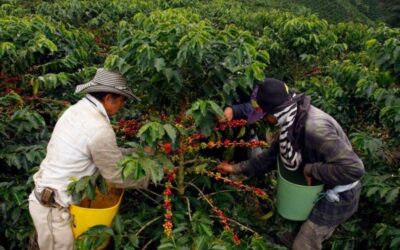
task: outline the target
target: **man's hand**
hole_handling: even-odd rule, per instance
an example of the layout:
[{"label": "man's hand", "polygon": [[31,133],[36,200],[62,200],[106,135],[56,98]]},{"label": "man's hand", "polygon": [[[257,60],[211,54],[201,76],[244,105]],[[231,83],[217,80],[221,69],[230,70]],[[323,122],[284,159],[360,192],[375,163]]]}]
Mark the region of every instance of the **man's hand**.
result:
[{"label": "man's hand", "polygon": [[311,186],[313,181],[311,170],[312,166],[311,164],[305,164],[303,172],[306,182],[308,186]]},{"label": "man's hand", "polygon": [[224,109],[224,113],[225,121],[231,121],[233,118],[233,111],[232,107],[227,107]]},{"label": "man's hand", "polygon": [[220,163],[216,168],[216,171],[220,172],[221,174],[228,175],[233,173],[234,171],[234,169],[232,165],[226,162],[224,162]]}]

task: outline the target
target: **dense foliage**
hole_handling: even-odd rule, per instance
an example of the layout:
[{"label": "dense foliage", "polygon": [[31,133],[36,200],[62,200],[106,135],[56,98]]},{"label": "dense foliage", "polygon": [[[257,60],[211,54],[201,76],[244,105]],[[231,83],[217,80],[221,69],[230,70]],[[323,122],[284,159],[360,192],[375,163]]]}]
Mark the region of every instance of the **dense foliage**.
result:
[{"label": "dense foliage", "polygon": [[[381,24],[341,23],[333,24],[319,18],[306,9],[285,7],[278,1],[196,1],[182,0],[160,1],[123,0],[77,1],[23,1],[0,1],[0,205],[1,211],[0,248],[24,249],[35,236],[27,207],[27,199],[33,185],[32,177],[44,156],[51,131],[62,111],[79,98],[73,95],[74,86],[92,78],[97,67],[102,66],[119,70],[128,78],[132,88],[143,100],[139,103],[130,103],[113,121],[120,144],[137,148],[137,152],[124,159],[119,165],[123,170],[124,178],[138,178],[149,173],[154,183],[148,190],[126,192],[122,206],[112,228],[98,227],[91,229],[77,244],[84,250],[111,235],[115,249],[168,249],[185,247],[196,249],[285,249],[279,239],[284,232],[297,229],[298,224],[284,220],[275,213],[274,203],[276,180],[274,172],[256,179],[241,177],[225,179],[211,170],[221,160],[236,160],[241,148],[268,147],[265,131],[271,129],[258,125],[253,127],[262,141],[250,142],[243,140],[250,129],[244,120],[222,125],[217,122],[223,107],[237,101],[251,90],[253,81],[268,76],[284,79],[290,86],[311,96],[313,104],[331,114],[343,125],[357,153],[362,157],[367,173],[363,179],[363,188],[359,212],[339,228],[325,245],[325,249],[400,249],[400,88],[400,30]],[[90,176],[74,183],[70,188],[78,198],[95,195]],[[142,148],[148,145],[156,150],[151,156]]]}]

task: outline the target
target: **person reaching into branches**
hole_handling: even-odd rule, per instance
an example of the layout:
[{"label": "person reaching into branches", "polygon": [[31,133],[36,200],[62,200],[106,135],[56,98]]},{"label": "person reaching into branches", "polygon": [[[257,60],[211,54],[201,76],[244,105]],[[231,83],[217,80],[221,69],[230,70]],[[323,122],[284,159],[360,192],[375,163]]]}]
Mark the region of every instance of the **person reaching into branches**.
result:
[{"label": "person reaching into branches", "polygon": [[220,163],[215,169],[223,174],[243,174],[253,177],[258,176],[273,169],[276,165],[278,158],[282,163],[283,167],[290,171],[300,171],[309,185],[316,181],[323,183],[326,193],[325,197],[317,201],[308,219],[302,223],[301,227],[295,238],[291,247],[296,250],[321,249],[323,241],[329,238],[333,233],[336,227],[344,222],[357,211],[361,187],[360,179],[365,172],[363,163],[354,151],[344,131],[335,119],[328,114],[310,104],[310,98],[302,94],[292,93],[283,81],[272,78],[267,78],[262,82],[256,85],[251,96],[251,102],[247,106],[248,119],[249,123],[262,119],[266,122],[280,127],[279,137],[273,142],[270,148],[254,158],[234,164]]},{"label": "person reaching into branches", "polygon": [[[224,113],[224,121],[231,122],[229,121],[236,120],[247,119],[248,115],[252,112],[253,108],[249,102],[241,102],[244,100],[249,100],[249,96],[242,91],[237,91],[239,98],[239,103],[235,103],[224,108],[223,115]],[[259,146],[255,148],[245,149],[239,150],[239,152],[233,160],[243,160],[252,158],[256,156],[262,152],[262,150]],[[255,131],[254,127],[250,125],[250,129],[246,132],[243,139],[246,141],[258,140],[258,136]]]}]

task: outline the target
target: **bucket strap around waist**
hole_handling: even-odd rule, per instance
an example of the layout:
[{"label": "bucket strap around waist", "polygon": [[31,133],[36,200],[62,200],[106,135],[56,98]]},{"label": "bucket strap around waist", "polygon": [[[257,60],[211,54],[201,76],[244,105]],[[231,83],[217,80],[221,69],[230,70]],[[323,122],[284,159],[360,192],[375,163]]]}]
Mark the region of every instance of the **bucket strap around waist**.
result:
[{"label": "bucket strap around waist", "polygon": [[326,191],[325,194],[326,199],[331,202],[339,202],[340,200],[340,198],[338,194],[352,189],[353,188],[360,182],[358,180],[354,182],[347,185],[340,185],[336,186],[333,188]]}]

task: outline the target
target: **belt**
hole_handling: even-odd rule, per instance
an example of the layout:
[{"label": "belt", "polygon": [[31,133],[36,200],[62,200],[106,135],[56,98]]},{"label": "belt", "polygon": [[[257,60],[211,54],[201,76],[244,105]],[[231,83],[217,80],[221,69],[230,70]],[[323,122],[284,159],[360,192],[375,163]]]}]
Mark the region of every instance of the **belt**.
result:
[{"label": "belt", "polygon": [[63,208],[63,206],[62,206],[56,202],[54,197],[55,197],[56,190],[53,189],[48,187],[46,187],[41,191],[43,192],[38,192],[35,187],[35,189],[33,191],[36,198],[39,202],[42,205],[46,207],[59,208]]}]

